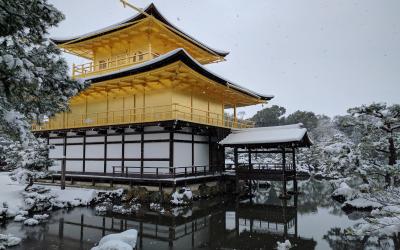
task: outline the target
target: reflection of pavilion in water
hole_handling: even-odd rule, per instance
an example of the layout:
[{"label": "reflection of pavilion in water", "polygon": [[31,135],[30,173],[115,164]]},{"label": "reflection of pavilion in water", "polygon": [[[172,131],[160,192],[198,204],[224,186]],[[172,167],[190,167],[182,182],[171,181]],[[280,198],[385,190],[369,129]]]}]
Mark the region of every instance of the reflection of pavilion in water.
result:
[{"label": "reflection of pavilion in water", "polygon": [[297,213],[297,198],[289,201],[277,199],[282,204],[257,204],[242,202],[228,203],[224,205],[219,201],[208,202],[206,206],[200,205],[189,211],[183,212],[192,216],[178,216],[164,215],[150,211],[128,216],[94,216],[90,213],[82,214],[66,214],[59,220],[58,229],[58,237],[79,242],[75,248],[87,249],[89,245],[87,243],[88,239],[95,241],[104,235],[121,231],[132,228],[137,229],[139,234],[137,249],[166,249],[170,248],[177,249],[200,248],[243,248],[251,249],[255,248],[270,249],[276,247],[276,242],[288,239],[300,249],[314,249],[316,242],[312,239],[303,238],[298,236]]}]

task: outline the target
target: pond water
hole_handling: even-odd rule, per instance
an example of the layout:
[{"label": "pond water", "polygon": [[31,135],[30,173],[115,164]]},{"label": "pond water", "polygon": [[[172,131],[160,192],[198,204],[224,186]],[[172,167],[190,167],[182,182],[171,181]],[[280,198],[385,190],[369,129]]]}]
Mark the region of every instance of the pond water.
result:
[{"label": "pond water", "polygon": [[273,183],[270,188],[257,190],[251,200],[236,200],[232,198],[218,198],[196,202],[191,208],[178,208],[167,210],[164,214],[154,211],[143,209],[134,215],[128,215],[108,214],[104,216],[96,215],[93,208],[80,207],[69,210],[58,210],[51,213],[51,217],[48,222],[34,227],[25,226],[21,223],[10,222],[1,226],[0,233],[11,233],[24,239],[21,245],[11,249],[89,249],[95,245],[103,235],[118,232],[132,228],[137,229],[139,233],[137,249],[274,249],[277,241],[288,239],[296,246],[292,249],[374,249],[378,246],[366,246],[367,242],[346,237],[339,231],[360,221],[363,213],[354,213],[347,215],[340,209],[340,205],[331,199],[332,188],[327,181],[308,180],[299,182],[299,186],[303,194],[286,201],[278,198],[280,187],[280,183]]}]

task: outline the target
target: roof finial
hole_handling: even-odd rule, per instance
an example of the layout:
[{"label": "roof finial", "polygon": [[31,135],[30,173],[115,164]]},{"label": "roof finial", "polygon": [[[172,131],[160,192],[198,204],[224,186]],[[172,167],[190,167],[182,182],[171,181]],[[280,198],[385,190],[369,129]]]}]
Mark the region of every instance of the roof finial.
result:
[{"label": "roof finial", "polygon": [[149,14],[144,11],[144,10],[133,5],[126,0],[120,0],[120,1],[123,5],[125,9],[126,7],[127,6],[135,10],[141,14],[145,15],[146,17],[150,16]]}]

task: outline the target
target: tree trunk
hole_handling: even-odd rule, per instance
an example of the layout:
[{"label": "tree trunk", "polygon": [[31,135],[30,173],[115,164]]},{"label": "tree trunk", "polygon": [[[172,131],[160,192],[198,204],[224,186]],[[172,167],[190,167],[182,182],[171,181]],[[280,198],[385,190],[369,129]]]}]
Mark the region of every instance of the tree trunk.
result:
[{"label": "tree trunk", "polygon": [[[389,149],[389,160],[388,165],[392,166],[396,164],[397,158],[397,154],[396,149],[394,143],[393,135],[391,134],[389,138],[388,137]],[[391,184],[391,175],[388,173],[386,173],[385,180],[387,186],[390,186]]]},{"label": "tree trunk", "polygon": [[396,164],[397,159],[397,155],[396,148],[395,148],[393,136],[391,136],[388,138],[389,146],[389,162],[388,164],[392,166]]},{"label": "tree trunk", "polygon": [[32,186],[34,183],[33,177],[29,177],[29,182],[27,186],[25,187],[24,191],[28,191],[28,188]]}]

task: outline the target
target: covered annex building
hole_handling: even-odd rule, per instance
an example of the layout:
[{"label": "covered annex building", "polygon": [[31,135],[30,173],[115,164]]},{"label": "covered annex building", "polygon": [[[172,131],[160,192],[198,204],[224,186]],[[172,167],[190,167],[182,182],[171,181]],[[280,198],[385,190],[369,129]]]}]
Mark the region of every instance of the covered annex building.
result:
[{"label": "covered annex building", "polygon": [[[259,180],[280,181],[284,182],[282,196],[287,197],[286,182],[292,179],[293,183],[294,193],[297,193],[296,168],[296,149],[302,147],[310,147],[312,143],[307,133],[307,129],[303,127],[302,123],[290,125],[239,129],[234,130],[224,139],[219,143],[227,148],[233,148],[234,156],[234,163],[227,167],[235,171],[235,177],[237,181],[242,180]],[[280,154],[280,162],[268,162],[256,163],[252,162],[252,156],[255,154]],[[247,162],[243,163],[243,160],[239,163],[239,154],[247,154]],[[251,190],[251,181],[249,181],[250,187]],[[237,189],[240,186],[236,185]],[[290,158],[288,160],[288,154]]]}]

